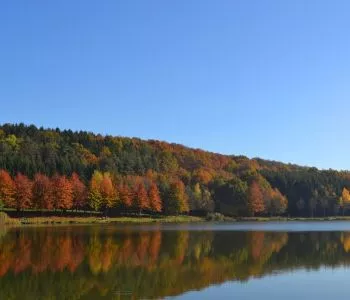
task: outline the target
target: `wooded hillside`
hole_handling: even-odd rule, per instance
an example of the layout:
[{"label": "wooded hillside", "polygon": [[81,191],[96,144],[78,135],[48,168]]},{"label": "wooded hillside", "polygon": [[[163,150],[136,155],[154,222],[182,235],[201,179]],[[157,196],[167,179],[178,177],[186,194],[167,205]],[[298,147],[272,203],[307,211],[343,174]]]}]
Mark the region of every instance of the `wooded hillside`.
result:
[{"label": "wooded hillside", "polygon": [[174,214],[184,213],[205,214],[213,211],[233,216],[273,215],[314,216],[345,214],[350,203],[350,173],[331,170],[321,170],[259,159],[249,159],[243,156],[228,156],[159,141],[133,138],[106,136],[83,131],[75,132],[68,130],[38,128],[34,126],[5,124],[0,127],[0,206],[22,210],[27,208],[44,209],[87,209],[100,210],[109,214],[135,212]]}]

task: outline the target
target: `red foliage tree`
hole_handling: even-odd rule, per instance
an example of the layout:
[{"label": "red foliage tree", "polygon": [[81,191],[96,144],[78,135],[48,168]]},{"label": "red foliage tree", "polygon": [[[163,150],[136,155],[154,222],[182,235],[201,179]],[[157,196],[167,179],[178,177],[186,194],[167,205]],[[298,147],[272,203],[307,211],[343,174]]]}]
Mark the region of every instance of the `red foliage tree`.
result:
[{"label": "red foliage tree", "polygon": [[154,183],[152,183],[149,190],[149,196],[150,206],[153,211],[157,212],[161,212],[162,210],[162,200],[161,200],[159,191],[157,185]]},{"label": "red foliage tree", "polygon": [[80,179],[78,174],[74,173],[73,173],[71,177],[72,195],[72,207],[76,209],[80,209],[87,205],[87,191],[86,187],[82,181]]},{"label": "red foliage tree", "polygon": [[143,183],[140,183],[137,188],[135,195],[135,202],[136,206],[140,213],[144,210],[150,208],[150,203],[149,198],[147,192]]},{"label": "red foliage tree", "polygon": [[36,174],[34,178],[33,187],[33,201],[32,206],[39,209],[50,209],[50,211],[53,207],[53,193],[50,179],[45,175],[41,174]]},{"label": "red foliage tree", "polygon": [[73,203],[73,194],[72,185],[69,179],[68,180],[66,176],[60,176],[56,175],[53,179],[54,193],[54,208],[57,209],[69,209],[72,207]]},{"label": "red foliage tree", "polygon": [[16,189],[15,196],[15,208],[19,211],[24,210],[22,209],[30,208],[32,204],[32,183],[28,178],[27,176],[23,175],[19,172],[14,179]]},{"label": "red foliage tree", "polygon": [[15,207],[15,184],[8,172],[4,170],[0,170],[0,202],[2,201],[5,207]]}]

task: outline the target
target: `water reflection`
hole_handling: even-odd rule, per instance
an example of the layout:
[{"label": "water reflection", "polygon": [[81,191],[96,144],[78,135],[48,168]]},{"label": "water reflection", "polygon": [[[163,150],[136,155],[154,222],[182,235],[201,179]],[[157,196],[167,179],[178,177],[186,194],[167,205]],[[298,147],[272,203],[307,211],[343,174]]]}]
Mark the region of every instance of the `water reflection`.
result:
[{"label": "water reflection", "polygon": [[190,290],[201,289],[213,284],[221,283],[230,280],[245,281],[252,277],[259,277],[267,274],[300,268],[313,269],[322,266],[338,266],[350,264],[350,233],[340,232],[275,232],[251,231],[247,232],[233,231],[215,231],[163,230],[157,227],[151,227],[146,230],[136,230],[132,228],[89,226],[73,226],[69,227],[29,228],[0,230],[0,299],[84,299],[157,298],[181,294]]}]

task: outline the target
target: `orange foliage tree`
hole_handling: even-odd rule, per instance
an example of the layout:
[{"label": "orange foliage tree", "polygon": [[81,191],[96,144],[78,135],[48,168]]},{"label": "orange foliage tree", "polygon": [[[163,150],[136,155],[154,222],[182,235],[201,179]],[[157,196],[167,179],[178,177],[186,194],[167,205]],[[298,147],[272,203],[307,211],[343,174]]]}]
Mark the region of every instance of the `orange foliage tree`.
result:
[{"label": "orange foliage tree", "polygon": [[143,183],[139,183],[135,195],[135,205],[139,211],[140,215],[142,211],[143,210],[150,208],[150,203],[149,198],[147,192]]},{"label": "orange foliage tree", "polygon": [[30,208],[32,204],[32,183],[28,178],[27,176],[23,175],[19,173],[15,176],[14,180],[16,189],[15,196],[15,208],[19,211],[24,210],[22,209]]},{"label": "orange foliage tree", "polygon": [[65,176],[60,176],[56,175],[53,179],[54,191],[54,208],[58,209],[62,209],[64,210],[72,208],[73,202],[73,196],[72,185],[69,179]]},{"label": "orange foliage tree", "polygon": [[152,183],[149,189],[149,196],[150,206],[153,211],[157,212],[161,212],[162,210],[162,200],[161,200],[159,191],[157,185],[154,183]]},{"label": "orange foliage tree", "polygon": [[50,180],[46,175],[40,174],[36,174],[34,178],[33,187],[33,207],[40,209],[52,209],[53,207],[53,193],[51,184]]},{"label": "orange foliage tree", "polygon": [[200,169],[196,169],[193,173],[194,180],[203,184],[207,184],[206,185],[211,181],[213,177],[212,172],[211,173],[208,169],[202,168],[198,168]]},{"label": "orange foliage tree", "polygon": [[5,207],[15,207],[15,184],[8,172],[4,170],[0,170],[0,202],[2,202]]},{"label": "orange foliage tree", "polygon": [[265,209],[264,200],[263,194],[258,183],[255,181],[253,181],[249,188],[248,193],[248,210],[250,214],[254,216],[255,214],[264,212]]},{"label": "orange foliage tree", "polygon": [[132,205],[132,194],[128,185],[124,183],[119,188],[119,194],[121,203],[125,206],[123,207],[130,208]]},{"label": "orange foliage tree", "polygon": [[72,200],[72,207],[76,209],[80,209],[86,206],[87,202],[87,192],[86,187],[82,181],[80,179],[78,174],[74,173],[73,173],[71,177],[72,195],[73,199]]},{"label": "orange foliage tree", "polygon": [[274,215],[283,214],[286,210],[288,206],[288,201],[286,197],[282,195],[278,189],[270,189],[265,197],[265,208],[268,213],[272,215]]}]

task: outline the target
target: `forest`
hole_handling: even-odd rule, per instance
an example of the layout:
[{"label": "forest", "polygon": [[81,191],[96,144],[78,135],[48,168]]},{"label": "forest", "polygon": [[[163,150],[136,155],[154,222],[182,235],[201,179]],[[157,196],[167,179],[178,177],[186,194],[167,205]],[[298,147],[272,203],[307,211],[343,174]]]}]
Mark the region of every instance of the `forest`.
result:
[{"label": "forest", "polygon": [[15,124],[2,124],[0,128],[0,209],[11,209],[21,212],[29,210],[63,212],[70,210],[96,211],[108,215],[132,214],[173,215],[183,214],[204,215],[215,212],[234,217],[253,216],[295,216],[306,217],[344,215],[350,214],[350,175],[348,171],[325,170],[259,159],[233,155],[223,155],[161,141],[96,134],[90,132],[39,128],[33,125]]}]

